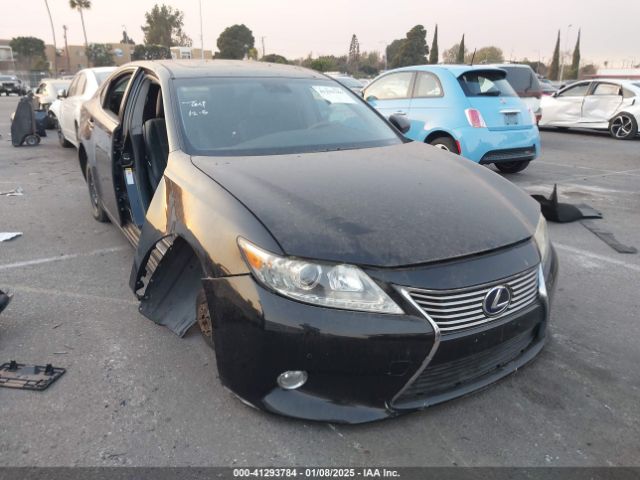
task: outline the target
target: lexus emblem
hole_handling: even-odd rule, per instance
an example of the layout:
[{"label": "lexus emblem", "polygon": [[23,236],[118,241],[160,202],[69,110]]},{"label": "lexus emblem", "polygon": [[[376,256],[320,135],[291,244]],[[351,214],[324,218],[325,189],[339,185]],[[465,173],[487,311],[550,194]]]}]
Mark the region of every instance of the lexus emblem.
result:
[{"label": "lexus emblem", "polygon": [[496,316],[507,310],[511,302],[511,292],[508,287],[502,285],[491,288],[484,298],[482,307],[484,312],[487,316]]}]

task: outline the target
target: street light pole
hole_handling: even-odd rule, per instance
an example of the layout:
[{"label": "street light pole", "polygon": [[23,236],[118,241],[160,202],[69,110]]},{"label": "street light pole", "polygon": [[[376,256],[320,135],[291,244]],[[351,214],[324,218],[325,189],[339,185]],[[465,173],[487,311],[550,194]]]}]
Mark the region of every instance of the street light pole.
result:
[{"label": "street light pole", "polygon": [[568,39],[570,31],[572,27],[572,23],[567,26],[567,33],[565,39],[565,47],[564,51],[561,52],[561,60],[560,81],[561,82],[563,81],[565,62],[565,54],[568,48]]},{"label": "street light pole", "polygon": [[204,56],[203,35],[203,31],[202,10],[202,0],[199,0],[199,6],[200,26],[200,30],[201,50],[201,59],[204,60]]}]

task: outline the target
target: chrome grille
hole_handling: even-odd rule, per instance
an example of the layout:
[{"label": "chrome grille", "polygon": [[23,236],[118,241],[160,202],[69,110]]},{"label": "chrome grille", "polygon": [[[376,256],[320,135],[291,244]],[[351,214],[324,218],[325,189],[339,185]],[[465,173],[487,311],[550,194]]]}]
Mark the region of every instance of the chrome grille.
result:
[{"label": "chrome grille", "polygon": [[[456,331],[486,323],[516,312],[528,306],[535,301],[538,295],[538,268],[536,267],[503,280],[468,288],[452,290],[427,290],[407,287],[406,290],[413,300],[438,326],[442,333]],[[511,293],[511,303],[504,313],[496,316],[487,316],[483,310],[483,301],[486,294],[496,285],[503,285],[508,287]]]}]

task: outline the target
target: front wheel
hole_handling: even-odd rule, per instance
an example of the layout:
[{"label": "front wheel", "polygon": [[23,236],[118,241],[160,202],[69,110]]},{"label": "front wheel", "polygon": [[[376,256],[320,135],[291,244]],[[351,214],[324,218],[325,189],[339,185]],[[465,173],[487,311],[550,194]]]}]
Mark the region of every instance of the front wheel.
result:
[{"label": "front wheel", "polygon": [[495,164],[499,171],[503,173],[517,173],[523,171],[529,165],[530,161],[511,161],[509,162],[500,162]]},{"label": "front wheel", "polygon": [[459,153],[457,146],[453,138],[446,136],[442,136],[433,139],[427,143],[437,148],[457,154]]},{"label": "front wheel", "polygon": [[109,219],[107,215],[102,206],[101,201],[98,194],[93,173],[91,167],[87,163],[86,170],[86,180],[88,188],[90,199],[92,211],[92,217],[99,222],[104,223],[108,223]]},{"label": "front wheel", "polygon": [[634,116],[624,112],[619,114],[611,120],[609,127],[609,131],[612,137],[617,139],[624,140],[634,139],[638,132],[638,125]]}]

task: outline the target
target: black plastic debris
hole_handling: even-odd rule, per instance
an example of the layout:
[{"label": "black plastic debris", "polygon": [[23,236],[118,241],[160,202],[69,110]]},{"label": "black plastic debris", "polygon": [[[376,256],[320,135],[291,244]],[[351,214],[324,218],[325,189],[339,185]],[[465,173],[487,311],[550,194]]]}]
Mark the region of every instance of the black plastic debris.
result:
[{"label": "black plastic debris", "polygon": [[637,248],[623,244],[616,239],[613,233],[596,224],[595,222],[588,220],[580,222],[589,230],[618,253],[630,254],[634,254],[638,252]]},{"label": "black plastic debris", "polygon": [[10,302],[12,298],[12,294],[8,292],[4,292],[0,289],[0,313],[7,307]]},{"label": "black plastic debris", "polygon": [[34,146],[40,144],[40,137],[37,133],[36,118],[35,112],[33,105],[32,95],[26,95],[20,99],[11,124],[11,134],[13,146],[20,146],[23,144],[30,146]]},{"label": "black plastic debris", "polygon": [[543,195],[539,195],[535,194],[531,196],[541,204],[541,212],[546,219],[553,222],[562,223],[566,223],[589,218],[602,218],[602,214],[586,204],[579,204],[575,205],[566,203],[562,203],[558,202],[557,184],[555,184],[551,195],[548,199]]},{"label": "black plastic debris", "polygon": [[0,366],[0,387],[41,391],[47,388],[67,371],[63,368],[53,367],[51,363],[44,366],[20,364],[13,360]]}]

